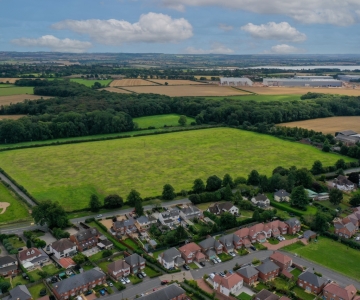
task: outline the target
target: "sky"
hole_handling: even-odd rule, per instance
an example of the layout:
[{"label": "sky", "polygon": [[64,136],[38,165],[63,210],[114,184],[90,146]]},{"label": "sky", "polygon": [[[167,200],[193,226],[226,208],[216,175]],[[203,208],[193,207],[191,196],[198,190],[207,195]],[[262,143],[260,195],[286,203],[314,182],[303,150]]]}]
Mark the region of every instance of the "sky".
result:
[{"label": "sky", "polygon": [[0,51],[47,51],[80,53],[85,52],[150,53],[193,54],[313,54],[359,54],[360,46],[360,0],[178,0],[0,0]]}]

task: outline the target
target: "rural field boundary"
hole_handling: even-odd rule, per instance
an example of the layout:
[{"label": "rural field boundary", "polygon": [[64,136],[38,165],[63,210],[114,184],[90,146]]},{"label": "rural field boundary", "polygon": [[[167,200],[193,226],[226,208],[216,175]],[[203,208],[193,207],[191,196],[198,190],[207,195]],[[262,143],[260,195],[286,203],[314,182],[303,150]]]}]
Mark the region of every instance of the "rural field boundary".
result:
[{"label": "rural field boundary", "polygon": [[230,86],[233,88],[237,90],[238,90],[249,93],[250,94],[255,95],[259,95],[256,93],[251,91],[245,90],[247,89],[242,89],[238,87],[234,86]]}]

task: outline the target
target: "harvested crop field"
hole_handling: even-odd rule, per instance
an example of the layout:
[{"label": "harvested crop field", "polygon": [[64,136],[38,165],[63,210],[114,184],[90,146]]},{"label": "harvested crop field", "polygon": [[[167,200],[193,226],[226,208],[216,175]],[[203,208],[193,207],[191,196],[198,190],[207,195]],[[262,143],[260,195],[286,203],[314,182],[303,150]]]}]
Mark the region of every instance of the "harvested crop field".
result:
[{"label": "harvested crop field", "polygon": [[335,94],[353,96],[360,96],[360,89],[337,88],[323,88],[303,87],[243,87],[243,89],[248,91],[254,93],[262,95],[280,95],[295,94],[299,94],[303,95],[309,92],[318,93],[331,94]]},{"label": "harvested crop field", "polygon": [[7,119],[15,120],[19,119],[25,116],[26,115],[0,115],[0,120],[9,120]]},{"label": "harvested crop field", "polygon": [[42,98],[44,99],[48,99],[52,97],[41,96],[33,95],[24,94],[20,95],[0,96],[0,105],[6,105],[13,104],[24,101],[25,100],[37,100]]},{"label": "harvested crop field", "polygon": [[346,116],[342,117],[337,117],[323,118],[301,121],[284,123],[278,124],[279,126],[296,127],[312,130],[326,134],[330,134],[335,135],[335,132],[346,130],[352,130],[356,132],[360,133],[360,116]]},{"label": "harvested crop field", "polygon": [[111,87],[132,86],[147,86],[156,85],[156,83],[152,83],[152,82],[140,79],[124,79],[120,80],[115,80],[111,82],[109,86]]},{"label": "harvested crop field", "polygon": [[205,83],[188,80],[173,80],[153,79],[149,79],[149,81],[157,83],[163,85],[167,82],[169,86],[170,85],[204,85]]},{"label": "harvested crop field", "polygon": [[0,82],[7,83],[7,82],[12,84],[16,83],[14,82],[18,80],[21,78],[0,78]]},{"label": "harvested crop field", "polygon": [[127,94],[132,93],[128,91],[120,88],[110,87],[106,87],[108,88],[104,88],[100,90],[105,90],[111,92],[119,93],[123,93]]},{"label": "harvested crop field", "polygon": [[164,184],[169,183],[178,191],[191,189],[194,179],[199,178],[205,179],[214,174],[222,178],[227,172],[234,177],[241,176],[247,177],[251,170],[257,169],[260,174],[271,175],[273,169],[280,164],[286,168],[293,166],[310,168],[315,160],[320,160],[324,166],[333,165],[340,157],[347,161],[355,160],[335,154],[326,153],[314,147],[298,143],[282,140],[268,135],[228,128],[206,129],[112,140],[14,150],[0,152],[1,167],[21,185],[25,187],[35,198],[41,201],[49,199],[60,202],[67,211],[88,207],[88,202],[91,194],[97,194],[100,198],[116,193],[125,198],[132,188],[138,190],[143,197],[160,195]]},{"label": "harvested crop field", "polygon": [[161,94],[175,97],[178,96],[220,96],[243,95],[248,95],[249,93],[236,89],[229,87],[225,87],[213,85],[187,85],[185,86],[160,86],[138,87],[128,87],[127,89],[134,92],[139,93],[148,93]]}]

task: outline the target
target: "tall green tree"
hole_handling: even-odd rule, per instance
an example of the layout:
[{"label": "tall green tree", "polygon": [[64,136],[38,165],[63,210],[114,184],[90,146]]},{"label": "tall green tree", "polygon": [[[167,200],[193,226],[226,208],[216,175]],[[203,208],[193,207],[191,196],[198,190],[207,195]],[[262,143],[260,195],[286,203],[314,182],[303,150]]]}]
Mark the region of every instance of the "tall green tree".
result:
[{"label": "tall green tree", "polygon": [[234,188],[234,182],[232,178],[229,174],[225,174],[222,181],[222,186],[225,187],[229,184],[230,186],[230,188]]},{"label": "tall green tree", "polygon": [[124,202],[122,197],[116,194],[111,194],[113,195],[106,196],[104,199],[104,207],[107,208],[111,209],[114,208],[120,208],[123,206],[123,202]]},{"label": "tall green tree", "polygon": [[89,205],[89,207],[92,212],[98,212],[100,209],[102,205],[97,195],[93,194],[92,194],[90,198]]},{"label": "tall green tree", "polygon": [[188,236],[187,232],[186,231],[183,226],[178,226],[175,231],[176,233],[176,238],[177,236],[178,240],[182,240],[187,238]]},{"label": "tall green tree", "polygon": [[181,126],[185,126],[187,122],[187,119],[185,115],[181,115],[178,121],[178,122]]},{"label": "tall green tree", "polygon": [[255,186],[259,185],[260,181],[260,177],[259,173],[255,170],[252,170],[248,176],[247,183],[249,185],[251,185]]},{"label": "tall green tree", "polygon": [[224,190],[224,196],[223,194],[224,200],[229,201],[231,201],[233,199],[233,195],[232,190],[229,184],[227,184]]},{"label": "tall green tree", "polygon": [[174,188],[170,184],[166,184],[163,186],[162,199],[167,200],[173,200],[176,196]]},{"label": "tall green tree", "polygon": [[258,221],[257,222],[261,220],[261,217],[259,211],[256,209],[254,212],[252,217],[254,221]]},{"label": "tall green tree", "polygon": [[343,199],[343,194],[340,190],[336,189],[332,189],[329,194],[329,201],[334,205],[339,205]]},{"label": "tall green tree", "polygon": [[301,185],[305,187],[306,188],[311,188],[313,181],[313,177],[311,173],[305,168],[303,168],[295,171],[296,181],[296,185],[299,186]]},{"label": "tall green tree", "polygon": [[322,150],[324,152],[330,152],[331,148],[330,144],[329,144],[328,140],[326,140],[323,145]]},{"label": "tall green tree", "polygon": [[347,169],[347,166],[344,160],[343,159],[339,159],[335,164],[335,166],[337,170],[339,169],[343,169],[343,170]]},{"label": "tall green tree", "polygon": [[314,175],[317,175],[322,173],[323,171],[323,166],[321,161],[317,160],[316,160],[313,165],[311,171]]},{"label": "tall green tree", "polygon": [[357,193],[352,195],[352,197],[351,197],[349,202],[351,206],[352,205],[353,207],[357,207],[360,206],[360,194],[358,191]]},{"label": "tall green tree", "polygon": [[36,224],[45,225],[46,223],[49,228],[59,227],[57,228],[64,228],[68,226],[68,218],[67,214],[64,209],[60,206],[58,202],[52,202],[48,200],[40,202],[37,206],[33,207],[32,212],[32,216]]},{"label": "tall green tree", "polygon": [[320,232],[326,232],[329,228],[329,216],[325,213],[318,211],[316,214],[314,222],[313,229]]},{"label": "tall green tree", "polygon": [[309,202],[309,199],[307,194],[303,186],[299,186],[294,188],[291,194],[291,205],[303,209],[305,209]]},{"label": "tall green tree", "polygon": [[222,182],[222,181],[218,176],[214,175],[212,175],[207,179],[206,190],[209,191],[215,191],[221,188]]},{"label": "tall green tree", "polygon": [[132,189],[128,195],[127,198],[128,205],[132,206],[133,208],[135,205],[135,204],[138,200],[142,201],[142,199],[139,192],[135,191],[137,190]]},{"label": "tall green tree", "polygon": [[193,192],[198,193],[198,194],[204,192],[205,190],[205,185],[202,179],[198,178],[197,180],[196,178],[193,184],[193,189],[192,187]]},{"label": "tall green tree", "polygon": [[138,199],[137,201],[136,199],[135,206],[135,212],[138,216],[142,216],[144,214],[144,210],[142,205],[142,201]]}]

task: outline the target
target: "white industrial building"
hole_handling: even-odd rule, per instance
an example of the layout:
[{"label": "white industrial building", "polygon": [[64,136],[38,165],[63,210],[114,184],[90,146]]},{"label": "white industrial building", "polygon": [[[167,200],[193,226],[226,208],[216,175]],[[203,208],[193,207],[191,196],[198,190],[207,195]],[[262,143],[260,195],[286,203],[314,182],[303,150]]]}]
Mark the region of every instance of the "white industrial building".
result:
[{"label": "white industrial building", "polygon": [[331,76],[326,75],[322,76],[309,76],[295,75],[294,78],[297,79],[309,79],[307,80],[312,79],[333,79],[333,77]]},{"label": "white industrial building", "polygon": [[358,80],[360,79],[360,75],[338,75],[338,79],[343,81],[350,82],[352,80]]},{"label": "white industrial building", "polygon": [[289,78],[264,78],[263,81],[263,85],[266,86],[278,86],[299,87],[340,87],[342,86],[342,82],[338,80],[332,79],[309,79]]},{"label": "white industrial building", "polygon": [[248,78],[243,77],[239,78],[230,77],[228,78],[222,77],[224,78],[220,78],[220,85],[231,86],[252,86],[253,84],[253,82]]}]

